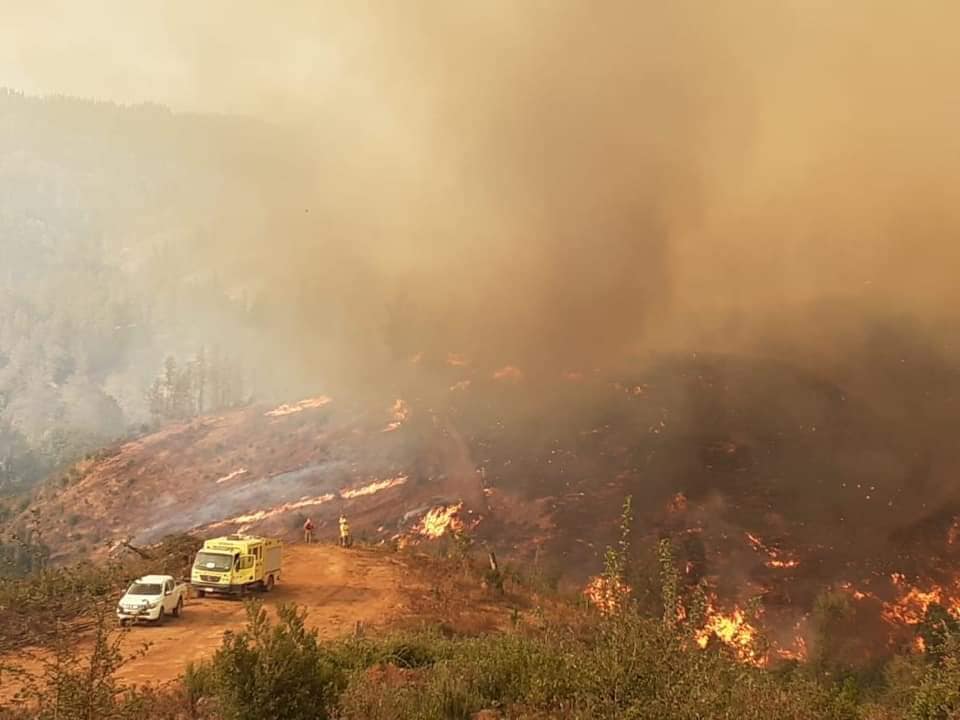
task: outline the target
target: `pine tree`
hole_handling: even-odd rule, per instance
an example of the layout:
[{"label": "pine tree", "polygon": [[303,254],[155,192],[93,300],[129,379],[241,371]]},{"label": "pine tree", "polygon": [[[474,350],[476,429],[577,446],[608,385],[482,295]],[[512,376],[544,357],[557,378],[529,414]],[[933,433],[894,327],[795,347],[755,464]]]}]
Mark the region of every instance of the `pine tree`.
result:
[{"label": "pine tree", "polygon": [[207,373],[208,371],[205,346],[201,346],[197,356],[192,366],[193,372],[193,378],[196,401],[196,413],[203,414],[206,409],[206,395]]}]

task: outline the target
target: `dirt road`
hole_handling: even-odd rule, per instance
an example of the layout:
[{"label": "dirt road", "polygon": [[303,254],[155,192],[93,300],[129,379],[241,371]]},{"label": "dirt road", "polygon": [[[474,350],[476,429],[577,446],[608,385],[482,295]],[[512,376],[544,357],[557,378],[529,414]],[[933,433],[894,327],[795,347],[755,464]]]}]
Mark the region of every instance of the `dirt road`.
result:
[{"label": "dirt road", "polygon": [[[410,606],[407,601],[414,582],[400,562],[387,553],[357,549],[343,550],[334,545],[293,545],[285,548],[282,580],[270,594],[257,594],[269,609],[283,603],[295,603],[308,610],[308,625],[317,628],[322,638],[331,638],[352,633],[358,620],[371,629],[386,625],[404,616]],[[159,626],[137,626],[131,629],[124,642],[125,654],[133,654],[144,642],[150,645],[144,654],[131,660],[118,674],[121,679],[138,684],[170,681],[181,674],[187,663],[209,657],[220,645],[225,630],[241,628],[245,621],[245,608],[241,600],[206,598],[189,600],[180,618],[169,618]],[[19,658],[15,656],[5,660],[16,663]],[[23,659],[32,654],[24,651]]]}]

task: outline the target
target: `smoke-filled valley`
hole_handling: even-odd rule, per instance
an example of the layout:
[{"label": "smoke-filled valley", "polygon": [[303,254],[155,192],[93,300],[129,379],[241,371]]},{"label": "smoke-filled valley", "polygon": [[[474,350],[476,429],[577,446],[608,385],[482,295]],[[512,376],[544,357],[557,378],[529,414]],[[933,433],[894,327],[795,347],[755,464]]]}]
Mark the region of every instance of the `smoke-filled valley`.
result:
[{"label": "smoke-filled valley", "polygon": [[605,3],[570,2],[466,5],[419,2],[374,8],[291,3],[284,21],[265,10],[240,9],[217,38],[218,6],[117,15],[143,34],[143,49],[123,83],[90,56],[89,73],[52,73],[63,59],[40,42],[21,85],[135,104],[5,92],[0,95],[0,514],[17,571],[89,557],[100,559],[183,532],[257,531],[293,540],[307,516],[332,537],[338,515],[346,512],[363,543],[415,552],[468,539],[610,613],[604,549],[617,546],[623,502],[631,497],[629,588],[645,613],[690,623],[691,607],[666,608],[664,568],[676,566],[679,597],[703,596],[697,645],[723,644],[739,661],[758,666],[798,659],[864,668],[895,652],[917,655],[932,606],[960,622],[960,448],[953,436],[960,403],[959,288],[960,106],[949,89],[960,55],[951,33],[958,10],[941,1],[917,10],[892,2]]}]

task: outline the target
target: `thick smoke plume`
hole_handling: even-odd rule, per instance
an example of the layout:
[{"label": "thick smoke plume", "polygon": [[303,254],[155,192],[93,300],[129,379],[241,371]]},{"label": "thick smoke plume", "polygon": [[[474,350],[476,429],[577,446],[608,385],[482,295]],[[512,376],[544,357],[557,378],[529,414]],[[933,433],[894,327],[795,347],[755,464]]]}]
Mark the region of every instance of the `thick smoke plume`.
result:
[{"label": "thick smoke plume", "polygon": [[236,148],[236,172],[255,185],[249,208],[220,207],[226,226],[244,225],[244,232],[214,233],[197,244],[198,257],[255,297],[264,367],[301,385],[367,384],[396,377],[395,365],[416,353],[459,352],[532,371],[585,369],[648,349],[689,348],[782,353],[829,365],[868,346],[879,318],[924,325],[917,330],[938,353],[949,353],[941,339],[956,299],[960,109],[951,88],[960,53],[951,33],[960,12],[949,3],[827,2],[497,2],[454,4],[422,0],[411,3],[311,3],[234,7],[220,1],[139,12],[122,3],[103,2],[103,13],[58,8],[70,16],[70,44],[56,30],[35,41],[44,10],[20,8],[0,33],[15,68],[9,82],[79,94],[166,101],[181,109],[244,112],[269,119],[285,142]]}]

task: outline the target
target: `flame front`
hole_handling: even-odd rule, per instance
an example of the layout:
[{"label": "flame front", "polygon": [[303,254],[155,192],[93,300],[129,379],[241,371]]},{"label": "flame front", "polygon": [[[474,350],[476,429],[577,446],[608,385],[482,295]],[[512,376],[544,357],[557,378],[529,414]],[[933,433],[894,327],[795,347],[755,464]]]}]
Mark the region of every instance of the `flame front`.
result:
[{"label": "flame front", "polygon": [[905,577],[899,573],[893,573],[890,581],[901,590],[901,595],[896,601],[884,603],[883,610],[883,616],[889,622],[897,624],[917,625],[922,622],[930,605],[937,604],[947,605],[950,612],[956,616],[960,610],[956,601],[945,600],[945,592],[943,588],[934,585],[930,590],[924,591],[915,586],[908,586]]},{"label": "flame front", "polygon": [[284,404],[272,410],[268,411],[263,415],[270,417],[281,417],[301,412],[308,409],[314,409],[322,407],[332,402],[332,399],[326,396],[319,396],[319,397],[304,399],[293,405]]},{"label": "flame front", "polygon": [[363,496],[371,495],[387,489],[405,484],[408,480],[407,476],[399,476],[399,477],[376,481],[370,483],[359,488],[345,489],[340,491],[341,498],[346,499],[352,499]]},{"label": "flame front", "polygon": [[307,507],[318,506],[333,500],[336,496],[332,494],[325,494],[319,496],[302,498],[296,501],[288,502],[270,509],[262,510],[247,514],[235,516],[209,526],[213,528],[233,524],[243,524],[247,526],[290,511]]}]

